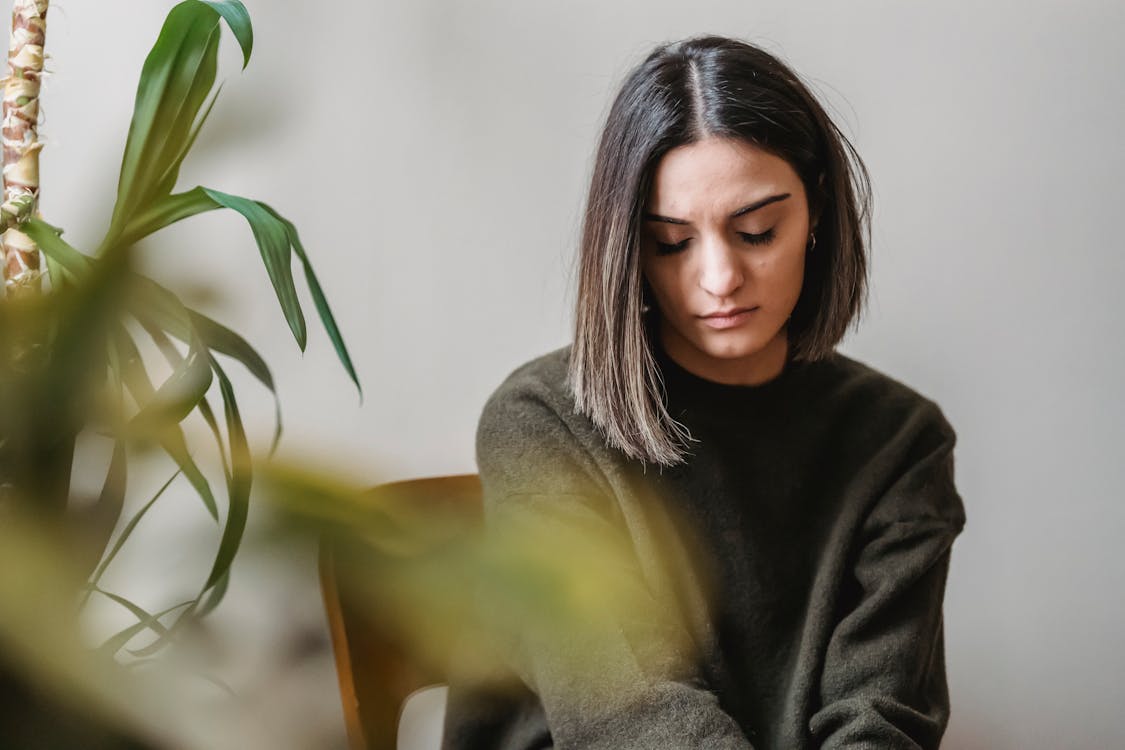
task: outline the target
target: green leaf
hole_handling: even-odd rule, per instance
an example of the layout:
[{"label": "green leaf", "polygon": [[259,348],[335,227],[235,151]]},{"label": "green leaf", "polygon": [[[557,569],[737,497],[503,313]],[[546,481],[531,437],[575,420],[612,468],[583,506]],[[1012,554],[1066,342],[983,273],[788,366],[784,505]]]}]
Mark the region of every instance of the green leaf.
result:
[{"label": "green leaf", "polygon": [[227,573],[240,545],[248,517],[249,500],[252,483],[251,453],[231,382],[217,361],[212,358],[212,365],[218,378],[223,399],[230,441],[232,461],[232,475],[229,489],[230,503],[226,523],[217,554],[210,573],[204,586],[204,590],[217,586]]},{"label": "green leaf", "polygon": [[[36,315],[31,324],[41,328],[39,335],[50,354],[51,366],[40,372],[32,389],[21,389],[22,409],[35,416],[30,426],[17,437],[29,444],[52,445],[61,450],[92,416],[87,398],[88,388],[100,388],[106,371],[106,343],[113,327],[120,316],[124,295],[123,271],[129,257],[125,253],[101,260],[96,264],[61,238],[61,230],[38,218],[32,218],[23,227],[49,258],[53,257],[74,282],[57,288],[50,296],[49,313]],[[18,471],[32,471],[33,462],[24,462]],[[59,484],[65,486],[69,481],[63,478]],[[65,490],[58,496],[65,501]]]},{"label": "green leaf", "polygon": [[167,631],[166,627],[162,624],[151,614],[126,598],[100,588],[95,587],[94,590],[119,604],[128,610],[149,628],[150,628],[159,635],[163,635]]},{"label": "green leaf", "polygon": [[150,499],[133,515],[116,540],[112,548],[96,569],[92,577],[89,586],[95,587],[126,541],[144,516],[181,472],[178,468]]},{"label": "green leaf", "polygon": [[[183,364],[184,358],[161,329],[152,322],[147,320],[142,320],[142,325],[164,355],[166,360],[175,368]],[[230,471],[227,460],[222,435],[208,400],[205,396],[199,403],[197,407],[210,429],[216,442],[225,478],[229,481]]]},{"label": "green leaf", "polygon": [[273,455],[279,442],[282,432],[282,420],[280,400],[270,371],[266,363],[254,348],[238,334],[204,315],[189,309],[189,315],[202,340],[211,350],[230,356],[243,364],[251,374],[267,387],[273,396],[275,409],[275,429],[268,455]]},{"label": "green leaf", "polygon": [[135,297],[130,309],[136,317],[144,322],[150,319],[161,328],[169,332],[186,343],[190,343],[198,337],[198,333],[193,327],[188,310],[176,295],[148,277],[138,274],[131,274],[129,281]]},{"label": "green leaf", "polygon": [[219,16],[216,10],[197,0],[184,0],[170,11],[158,37],[142,68],[119,178],[118,193],[111,223],[103,248],[115,241],[132,215],[143,209],[160,195],[171,190],[177,170],[176,160],[182,156],[198,112],[215,82],[219,33]]},{"label": "green leaf", "polygon": [[243,53],[244,59],[243,70],[248,65],[251,55],[253,44],[253,32],[249,15],[246,9],[239,0],[200,0],[215,9],[227,22],[239,44]]},{"label": "green leaf", "polygon": [[276,391],[275,384],[267,364],[258,352],[243,338],[237,333],[214,320],[190,308],[188,312],[191,320],[203,342],[211,349],[231,357],[242,363],[251,374],[271,391]]},{"label": "green leaf", "polygon": [[92,260],[87,256],[72,247],[60,237],[62,230],[49,224],[38,218],[30,218],[21,228],[39,247],[45,255],[52,259],[68,273],[73,279],[81,279],[86,277],[92,269]]},{"label": "green leaf", "polygon": [[171,9],[142,68],[120,172],[117,197],[109,229],[96,255],[114,246],[127,246],[152,230],[138,232],[133,220],[174,189],[180,168],[217,100],[221,86],[210,99],[200,116],[200,110],[215,84],[221,19],[227,22],[243,53],[243,70],[248,65],[253,48],[253,31],[248,11],[239,0],[184,0]]},{"label": "green leaf", "polygon": [[295,252],[302,263],[309,288],[318,312],[340,360],[362,396],[362,390],[352,362],[326,298],[313,270],[311,263],[301,242],[295,225],[266,204],[259,202],[261,206],[282,223]]},{"label": "green leaf", "polygon": [[218,521],[218,508],[209,484],[192,458],[179,428],[175,427],[170,430],[167,437],[162,440],[162,446],[173,460],[181,469],[203,502],[208,512],[214,520]]},{"label": "green leaf", "polygon": [[204,187],[205,192],[218,203],[243,215],[250,225],[283,312],[301,350],[304,351],[306,344],[306,330],[304,318],[293,281],[291,265],[292,254],[289,235],[284,225],[274,215],[258,202]]},{"label": "green leaf", "polygon": [[[176,610],[194,604],[196,600],[187,600],[149,616],[149,619],[143,620],[115,634],[108,639],[98,648],[103,655],[111,656],[115,654],[136,635],[145,630],[150,628],[153,621],[159,623],[159,619]],[[163,638],[168,633],[164,633]]]},{"label": "green leaf", "polygon": [[[186,64],[177,70],[181,77],[178,88],[182,92],[184,83],[188,86],[186,99],[174,102],[177,109],[168,108],[171,115],[169,131],[156,156],[157,160],[151,171],[143,172],[147,183],[138,205],[145,205],[160,196],[170,194],[175,186],[182,163],[210,111],[210,106],[197,121],[198,113],[214,84],[217,68],[217,53],[220,34],[219,26],[214,24],[203,46],[198,49],[181,50],[181,60],[186,59]],[[214,105],[216,98],[212,97],[210,105]]]},{"label": "green leaf", "polygon": [[[182,431],[177,423],[166,427],[160,434],[159,439],[163,448],[182,470],[200,497],[213,519],[218,520],[218,509],[214,496],[206,479],[190,455]],[[117,333],[114,338],[118,348],[118,355],[122,368],[123,381],[141,408],[154,396],[155,391],[144,368],[143,360],[131,337],[123,326],[119,326]]]},{"label": "green leaf", "polygon": [[200,412],[212,433],[216,442],[223,470],[224,476],[229,483],[230,469],[226,456],[223,440],[216,418],[208,400],[205,397],[198,405]]},{"label": "green leaf", "polygon": [[[122,243],[130,243],[181,219],[220,207],[232,208],[242,214],[250,224],[282,309],[300,347],[304,350],[306,332],[304,319],[296,292],[290,265],[293,251],[300,259],[315,305],[339,359],[362,396],[362,390],[353,364],[333,314],[294,224],[267,204],[197,186],[190,191],[162,198],[132,220],[124,231]],[[223,351],[239,359],[274,392],[273,385],[256,372],[249,360],[231,352]],[[278,405],[278,426],[270,453],[275,450],[280,434],[280,409]]]},{"label": "green leaf", "polygon": [[197,335],[209,349],[231,357],[242,363],[254,377],[269,389],[273,397],[275,409],[275,431],[269,454],[274,454],[282,432],[281,404],[272,375],[265,361],[251,345],[237,333],[208,317],[183,305],[175,294],[151,279],[139,274],[132,278],[145,316],[152,316],[154,324],[186,343],[190,343],[193,335]]},{"label": "green leaf", "polygon": [[180,148],[178,152],[157,182],[157,186],[154,191],[155,200],[159,200],[159,197],[169,195],[175,187],[180,168],[189,151],[194,144],[201,129],[210,114],[222,88],[221,83],[204,111],[190,132],[186,140]]},{"label": "green leaf", "polygon": [[84,572],[95,566],[108,544],[123,509],[127,483],[127,462],[125,444],[123,440],[117,439],[114,444],[114,448],[103,486],[98,498],[92,518],[86,520],[91,537],[91,549],[93,553],[87,567],[83,567]]},{"label": "green leaf", "polygon": [[191,413],[203,399],[212,382],[212,370],[202,342],[197,339],[192,343],[187,356],[143,406],[131,421],[132,427],[141,431],[158,430],[171,423],[179,423]]},{"label": "green leaf", "polygon": [[50,255],[43,254],[46,262],[48,277],[50,281],[52,290],[59,290],[64,288],[72,279],[61,264]]},{"label": "green leaf", "polygon": [[169,225],[185,218],[223,207],[208,196],[201,186],[188,191],[159,198],[148,207],[134,216],[125,228],[119,241],[123,245],[129,245]]},{"label": "green leaf", "polygon": [[213,610],[220,602],[225,595],[229,585],[230,572],[229,567],[220,577],[210,591],[197,612],[199,617],[204,616]]},{"label": "green leaf", "polygon": [[[231,474],[228,490],[230,501],[226,523],[211,570],[199,595],[171,626],[166,634],[147,646],[134,652],[138,656],[148,656],[162,647],[178,627],[193,617],[198,617],[216,607],[225,593],[231,564],[240,546],[247,522],[252,478],[251,454],[231,383],[218,362],[211,360],[219,381],[224,403],[231,448]],[[201,612],[197,612],[204,597],[207,597]]]}]

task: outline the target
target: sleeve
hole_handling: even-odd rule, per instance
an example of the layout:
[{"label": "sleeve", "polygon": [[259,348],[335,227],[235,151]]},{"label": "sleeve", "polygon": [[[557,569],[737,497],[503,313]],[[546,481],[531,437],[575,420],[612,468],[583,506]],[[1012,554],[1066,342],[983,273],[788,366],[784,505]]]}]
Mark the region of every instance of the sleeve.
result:
[{"label": "sleeve", "polygon": [[811,716],[809,727],[815,746],[825,749],[862,748],[899,749],[938,748],[949,717],[949,698],[945,671],[942,607],[952,545],[965,523],[964,507],[953,481],[954,430],[934,404],[922,426],[912,437],[901,470],[867,516],[861,531],[850,582],[852,592],[845,604],[846,612],[836,625],[828,645],[820,687],[821,708]]},{"label": "sleeve", "polygon": [[[713,748],[717,750],[753,750],[736,721],[721,709],[716,695],[708,690],[684,644],[686,634],[647,588],[635,555],[628,552],[608,558],[603,553],[625,535],[610,489],[590,454],[555,410],[536,394],[496,394],[487,403],[477,431],[477,457],[484,493],[486,528],[515,528],[509,524],[517,518],[521,528],[556,539],[569,538],[566,565],[611,582],[612,598],[600,600],[597,613],[583,613],[577,626],[572,618],[564,627],[546,617],[501,616],[494,625],[504,631],[507,659],[542,704],[554,748],[596,750]],[[590,559],[601,560],[600,569],[589,571]],[[607,544],[595,549],[586,546],[595,541]]]}]

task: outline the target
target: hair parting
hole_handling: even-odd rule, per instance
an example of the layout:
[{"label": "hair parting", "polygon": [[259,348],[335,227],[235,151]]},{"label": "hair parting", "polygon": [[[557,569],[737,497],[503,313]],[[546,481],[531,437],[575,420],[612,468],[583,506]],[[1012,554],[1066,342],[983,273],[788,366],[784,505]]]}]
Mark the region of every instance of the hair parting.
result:
[{"label": "hair parting", "polygon": [[609,445],[642,462],[669,466],[685,461],[692,436],[667,410],[662,376],[652,349],[657,315],[644,315],[643,306],[655,306],[640,269],[640,226],[658,162],[671,149],[712,136],[741,139],[787,160],[804,183],[817,250],[808,257],[802,291],[787,325],[792,361],[814,361],[829,355],[861,313],[866,302],[871,193],[869,174],[855,149],[796,73],[771,54],[747,42],[720,36],[702,36],[659,45],[627,75],[610,108],[596,152],[580,240],[575,325],[568,377],[578,411],[590,417]]}]

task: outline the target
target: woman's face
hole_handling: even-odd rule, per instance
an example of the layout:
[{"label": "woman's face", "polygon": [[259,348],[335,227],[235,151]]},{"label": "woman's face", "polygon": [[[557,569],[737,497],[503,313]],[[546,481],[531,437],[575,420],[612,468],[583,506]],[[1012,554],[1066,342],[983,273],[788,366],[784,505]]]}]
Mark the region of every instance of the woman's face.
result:
[{"label": "woman's face", "polygon": [[685,369],[712,381],[735,384],[757,384],[776,377],[784,367],[788,347],[786,323],[797,302],[803,284],[806,250],[811,229],[809,211],[803,184],[789,163],[742,140],[711,137],[670,150],[658,163],[642,226],[641,267],[658,305],[650,314],[659,314],[660,339],[668,355]]}]

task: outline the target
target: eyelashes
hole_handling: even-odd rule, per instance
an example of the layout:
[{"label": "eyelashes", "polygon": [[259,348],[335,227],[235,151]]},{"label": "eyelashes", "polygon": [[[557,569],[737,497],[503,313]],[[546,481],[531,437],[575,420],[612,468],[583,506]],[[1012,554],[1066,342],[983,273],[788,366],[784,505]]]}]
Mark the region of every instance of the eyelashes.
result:
[{"label": "eyelashes", "polygon": [[772,228],[765,232],[758,234],[745,233],[739,232],[739,236],[748,244],[755,245],[760,245],[769,243],[773,238],[776,231]]},{"label": "eyelashes", "polygon": [[672,244],[664,243],[657,241],[655,242],[656,250],[658,255],[666,255],[675,253],[683,249],[687,243],[686,239],[678,243]]},{"label": "eyelashes", "polygon": [[[751,245],[763,245],[769,243],[774,237],[776,231],[772,228],[760,234],[756,234],[741,232],[737,233],[744,243]],[[656,250],[658,255],[664,255],[673,254],[684,249],[691,238],[672,244],[655,241]]]}]

